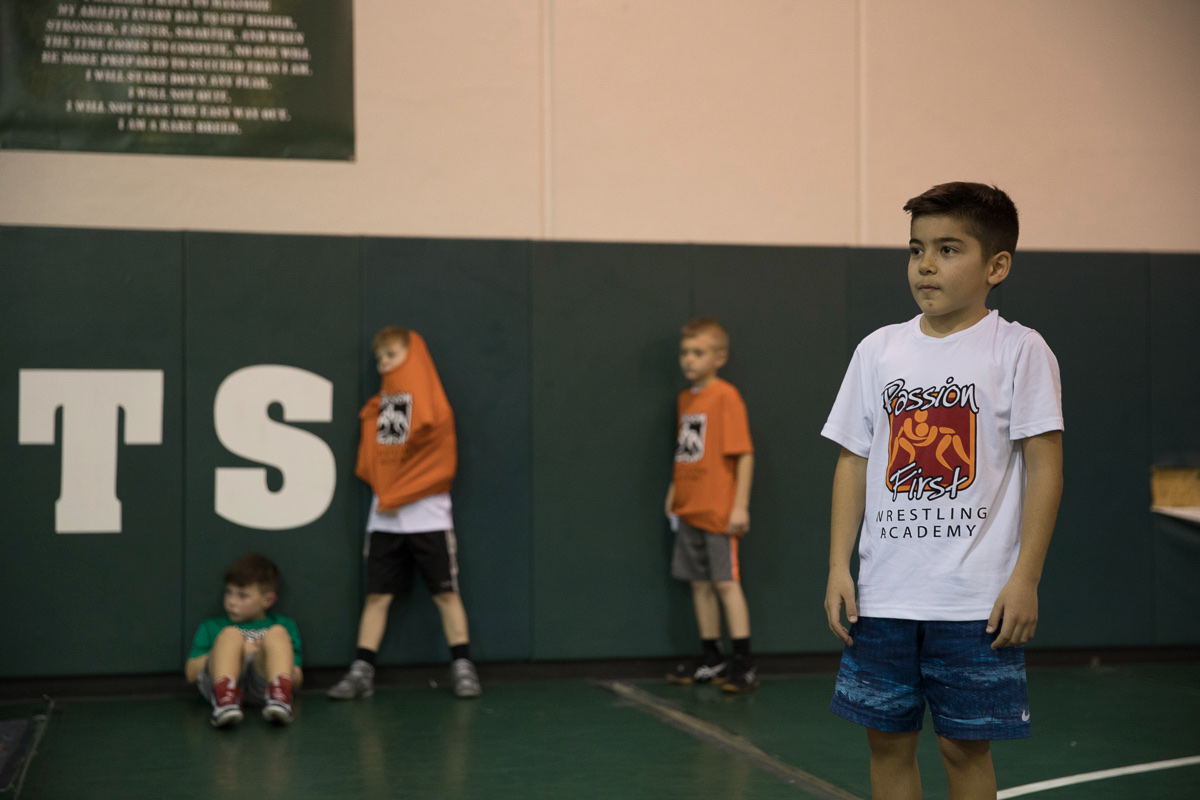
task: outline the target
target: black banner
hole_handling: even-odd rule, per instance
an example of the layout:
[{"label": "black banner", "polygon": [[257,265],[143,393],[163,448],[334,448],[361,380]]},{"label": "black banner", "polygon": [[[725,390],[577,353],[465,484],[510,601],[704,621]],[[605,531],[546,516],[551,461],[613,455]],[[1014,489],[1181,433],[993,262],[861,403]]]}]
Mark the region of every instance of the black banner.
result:
[{"label": "black banner", "polygon": [[92,0],[83,3],[54,0],[0,0],[0,148],[352,160],[354,155],[352,0]]}]

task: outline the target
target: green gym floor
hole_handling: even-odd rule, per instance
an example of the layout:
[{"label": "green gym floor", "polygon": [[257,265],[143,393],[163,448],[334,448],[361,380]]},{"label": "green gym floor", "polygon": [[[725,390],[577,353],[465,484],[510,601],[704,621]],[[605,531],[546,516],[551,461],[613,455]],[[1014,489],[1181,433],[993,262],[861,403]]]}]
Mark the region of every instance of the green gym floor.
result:
[{"label": "green gym floor", "polygon": [[[271,728],[253,711],[236,730],[213,731],[204,701],[178,692],[154,697],[61,698],[0,703],[0,719],[46,717],[22,779],[1,796],[34,800],[304,798],[680,798],[686,800],[713,798],[868,798],[867,749],[863,731],[827,712],[833,674],[766,675],[757,694],[729,698],[713,687],[675,687],[658,680],[490,680],[483,665],[484,695],[477,701],[457,701],[445,686],[403,684],[381,687],[373,698],[349,703],[332,703],[317,688],[299,693],[296,722],[288,728]],[[1002,797],[1027,796],[1040,800],[1143,798],[1193,800],[1200,795],[1200,706],[1200,663],[1172,663],[1091,667],[1030,667],[1029,682],[1034,721],[1034,738],[992,746]],[[919,753],[926,798],[946,798],[946,783],[928,720]],[[1185,763],[1049,788],[1029,784],[1181,758]]]}]

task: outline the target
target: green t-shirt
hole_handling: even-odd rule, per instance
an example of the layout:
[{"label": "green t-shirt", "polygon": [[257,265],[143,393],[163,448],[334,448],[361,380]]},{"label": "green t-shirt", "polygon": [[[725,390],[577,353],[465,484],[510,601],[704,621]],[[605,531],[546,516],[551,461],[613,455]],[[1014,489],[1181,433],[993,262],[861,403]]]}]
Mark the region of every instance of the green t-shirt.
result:
[{"label": "green t-shirt", "polygon": [[248,641],[262,638],[270,627],[277,624],[282,626],[288,631],[294,650],[294,661],[296,666],[302,666],[302,649],[300,636],[295,622],[289,618],[269,611],[262,620],[235,623],[226,616],[211,618],[202,623],[196,632],[188,659],[206,655],[210,652],[217,636],[228,626],[235,625],[240,629],[244,638]]}]

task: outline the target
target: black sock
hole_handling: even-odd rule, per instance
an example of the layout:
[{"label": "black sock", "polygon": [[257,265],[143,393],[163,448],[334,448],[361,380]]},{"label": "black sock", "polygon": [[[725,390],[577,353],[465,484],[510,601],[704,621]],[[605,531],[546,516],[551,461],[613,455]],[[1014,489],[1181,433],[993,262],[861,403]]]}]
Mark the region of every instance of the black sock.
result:
[{"label": "black sock", "polygon": [[706,662],[713,663],[720,661],[721,657],[719,639],[702,639],[702,653]]},{"label": "black sock", "polygon": [[377,652],[369,649],[358,647],[355,659],[364,661],[370,665],[374,666],[376,662]]},{"label": "black sock", "polygon": [[450,649],[452,660],[465,659],[470,659],[469,650],[469,642],[463,644],[451,646]]},{"label": "black sock", "polygon": [[750,655],[750,637],[739,639],[731,639],[734,656],[740,659],[748,659]]}]

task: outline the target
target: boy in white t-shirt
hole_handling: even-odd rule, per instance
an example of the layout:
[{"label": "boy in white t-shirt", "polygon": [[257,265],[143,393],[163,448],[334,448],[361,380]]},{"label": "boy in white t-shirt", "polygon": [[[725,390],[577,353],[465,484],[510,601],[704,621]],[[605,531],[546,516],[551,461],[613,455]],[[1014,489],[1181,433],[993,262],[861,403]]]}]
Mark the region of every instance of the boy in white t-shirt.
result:
[{"label": "boy in white t-shirt", "polygon": [[[842,445],[833,484],[830,567],[825,603],[830,629],[846,644],[831,710],[868,728],[873,798],[913,798],[921,796],[916,750],[925,704],[929,703],[953,800],[997,796],[989,741],[1030,735],[1022,645],[1033,636],[1037,621],[1037,590],[1062,491],[1061,392],[1057,360],[1037,332],[1004,320],[985,306],[989,291],[1008,276],[1018,234],[1017,209],[1000,189],[972,183],[949,183],[934,187],[903,206],[912,215],[908,279],[921,313],[912,320],[876,330],[858,345],[822,435]],[[857,594],[849,563],[861,520]],[[843,606],[851,626],[848,632],[840,620]]]}]

